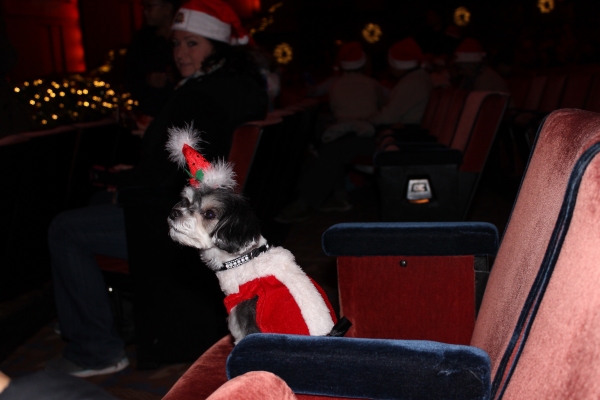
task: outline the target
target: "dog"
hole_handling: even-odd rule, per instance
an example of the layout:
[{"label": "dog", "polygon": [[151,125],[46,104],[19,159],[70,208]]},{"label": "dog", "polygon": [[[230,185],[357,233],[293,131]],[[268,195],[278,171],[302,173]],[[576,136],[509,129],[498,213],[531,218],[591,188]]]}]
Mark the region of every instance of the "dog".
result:
[{"label": "dog", "polygon": [[215,272],[225,296],[225,305],[229,314],[228,326],[236,344],[248,334],[262,332],[313,335],[329,335],[336,321],[335,314],[323,290],[303,272],[296,263],[293,255],[286,248],[270,246],[261,234],[258,218],[244,197],[234,192],[235,182],[231,165],[222,161],[211,164],[198,152],[199,134],[189,126],[184,129],[171,129],[167,146],[172,160],[189,167],[190,185],[183,189],[180,202],[174,206],[168,218],[170,237],[178,243],[199,249],[201,258],[209,268]]}]

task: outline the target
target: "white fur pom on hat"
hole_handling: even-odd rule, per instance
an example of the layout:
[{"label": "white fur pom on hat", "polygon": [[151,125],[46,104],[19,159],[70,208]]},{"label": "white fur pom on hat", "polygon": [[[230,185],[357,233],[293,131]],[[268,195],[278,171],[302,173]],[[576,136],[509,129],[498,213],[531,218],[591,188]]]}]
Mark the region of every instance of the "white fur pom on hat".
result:
[{"label": "white fur pom on hat", "polygon": [[187,164],[190,183],[193,187],[198,188],[202,184],[212,188],[217,188],[232,189],[237,185],[232,165],[220,159],[212,165],[199,151],[200,133],[194,129],[193,123],[181,128],[174,127],[169,129],[169,137],[165,147],[169,153],[169,159],[185,169]]}]

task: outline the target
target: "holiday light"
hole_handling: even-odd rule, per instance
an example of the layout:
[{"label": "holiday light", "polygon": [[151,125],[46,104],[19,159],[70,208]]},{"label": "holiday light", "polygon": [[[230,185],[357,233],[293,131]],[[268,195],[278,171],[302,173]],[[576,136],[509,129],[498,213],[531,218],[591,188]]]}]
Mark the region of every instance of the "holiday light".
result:
[{"label": "holiday light", "polygon": [[555,7],[554,0],[538,0],[538,5],[537,5],[541,13],[550,13],[554,8]]},{"label": "holiday light", "polygon": [[370,43],[375,43],[379,41],[382,35],[382,31],[380,26],[378,24],[370,23],[364,27],[362,31],[362,35],[365,40]]},{"label": "holiday light", "polygon": [[288,64],[293,58],[293,52],[291,47],[289,44],[284,42],[276,46],[274,50],[273,55],[277,62],[281,64]]},{"label": "holiday light", "polygon": [[463,27],[468,25],[470,21],[471,15],[471,14],[467,8],[462,6],[457,8],[454,12],[454,23],[458,26]]}]

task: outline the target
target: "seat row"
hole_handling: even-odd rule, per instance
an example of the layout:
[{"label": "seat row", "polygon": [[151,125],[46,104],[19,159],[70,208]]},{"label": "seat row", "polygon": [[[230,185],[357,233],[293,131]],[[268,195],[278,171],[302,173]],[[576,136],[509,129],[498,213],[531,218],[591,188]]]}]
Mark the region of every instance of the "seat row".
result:
[{"label": "seat row", "polygon": [[471,91],[451,88],[433,90],[420,128],[428,135],[405,135],[402,130],[394,135],[383,139],[381,149],[374,155],[374,163],[378,170],[378,176],[381,204],[382,221],[456,221],[465,219],[473,196],[509,101],[509,94],[502,93]]}]

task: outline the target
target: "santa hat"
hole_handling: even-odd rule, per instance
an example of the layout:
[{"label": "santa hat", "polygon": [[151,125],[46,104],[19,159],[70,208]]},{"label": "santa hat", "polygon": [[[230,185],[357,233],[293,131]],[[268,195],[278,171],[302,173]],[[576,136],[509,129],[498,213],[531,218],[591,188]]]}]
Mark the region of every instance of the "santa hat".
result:
[{"label": "santa hat", "polygon": [[397,69],[411,69],[419,66],[423,56],[420,48],[417,43],[410,37],[398,42],[391,47],[388,52],[388,61],[391,66]]},{"label": "santa hat", "polygon": [[337,60],[341,68],[345,70],[353,70],[358,69],[362,67],[366,64],[366,55],[360,43],[358,42],[351,42],[343,45],[340,49],[337,56]]},{"label": "santa hat", "polygon": [[190,32],[208,38],[233,45],[243,45],[249,43],[249,37],[246,31],[242,26],[240,19],[230,5],[220,0],[190,0],[181,7],[174,18],[172,29]]},{"label": "santa hat", "polygon": [[212,188],[218,188],[233,189],[236,185],[235,176],[231,164],[225,162],[220,160],[212,165],[199,151],[200,133],[193,128],[193,123],[182,128],[176,128],[174,127],[169,129],[169,137],[166,146],[169,153],[169,159],[175,162],[182,168],[188,167],[188,171],[190,185],[198,189],[202,184]]},{"label": "santa hat", "polygon": [[481,45],[477,40],[470,38],[466,38],[458,46],[455,51],[455,62],[463,62],[467,63],[471,62],[473,63],[477,63],[482,61],[485,54]]}]

